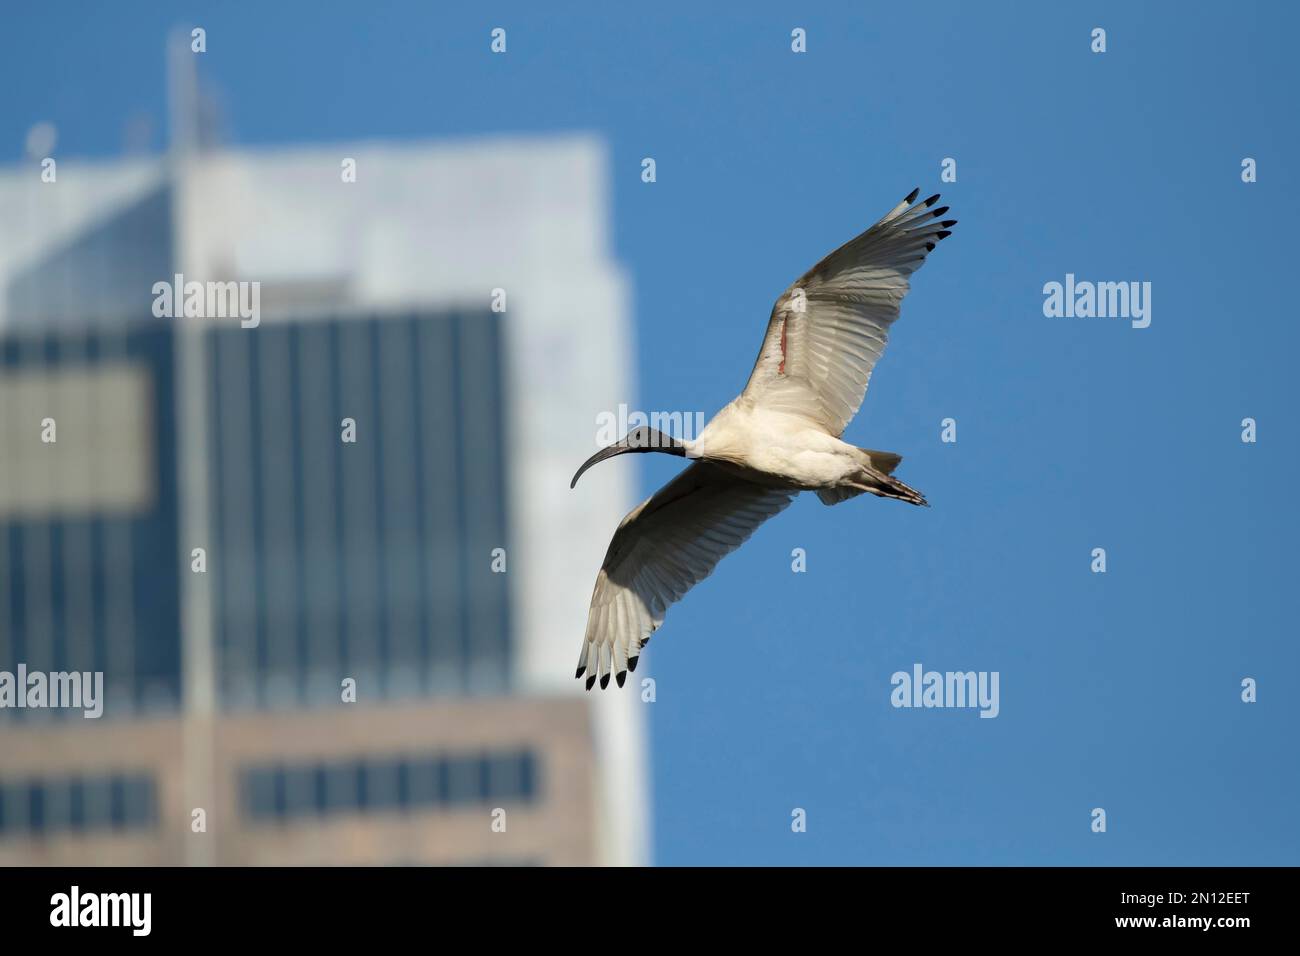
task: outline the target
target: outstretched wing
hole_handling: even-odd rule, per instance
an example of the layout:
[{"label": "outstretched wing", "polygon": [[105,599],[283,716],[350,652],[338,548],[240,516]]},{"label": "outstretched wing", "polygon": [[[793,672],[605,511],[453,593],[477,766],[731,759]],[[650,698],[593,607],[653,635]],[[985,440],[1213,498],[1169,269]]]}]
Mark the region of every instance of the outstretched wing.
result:
[{"label": "outstretched wing", "polygon": [[749,402],[803,416],[838,437],[861,406],[873,368],[885,348],[889,329],[899,314],[900,302],[909,290],[909,276],[919,268],[936,243],[946,237],[955,220],[939,221],[949,207],[933,208],[938,194],[916,204],[917,189],[871,228],[828,255],[786,290],[775,303],[760,354],[741,398]]},{"label": "outstretched wing", "polygon": [[603,689],[613,673],[622,687],[628,670],[634,670],[641,647],[661,624],[667,608],[713,571],[719,561],[746,541],[760,524],[787,507],[796,492],[767,488],[735,478],[710,463],[696,462],[626,516],[617,528],[596,581],[576,677],[587,675],[587,690],[599,679]]}]

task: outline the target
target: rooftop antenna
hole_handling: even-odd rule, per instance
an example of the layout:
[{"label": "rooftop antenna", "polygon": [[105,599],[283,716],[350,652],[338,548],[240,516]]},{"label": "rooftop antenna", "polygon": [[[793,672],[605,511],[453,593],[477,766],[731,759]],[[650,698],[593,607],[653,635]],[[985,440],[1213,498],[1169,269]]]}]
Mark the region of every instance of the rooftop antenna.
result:
[{"label": "rooftop antenna", "polygon": [[[182,674],[182,762],[186,808],[203,809],[209,826],[219,826],[214,817],[231,809],[214,806],[217,794],[214,736],[217,717],[215,658],[213,644],[213,604],[207,574],[191,574],[187,568],[181,575],[180,609]],[[209,547],[210,536],[207,443],[209,382],[205,348],[210,342],[202,319],[178,317],[169,320],[176,323],[174,339],[178,457],[180,476],[179,526],[182,555],[188,558],[191,547]],[[195,265],[190,247],[184,194],[196,171],[194,160],[201,150],[203,117],[196,60],[201,54],[192,49],[193,33],[177,27],[167,39],[167,62],[169,121],[168,167],[172,213],[172,273],[188,274]],[[215,839],[206,832],[185,832],[183,857],[188,866],[210,866],[216,864]]]},{"label": "rooftop antenna", "polygon": [[196,58],[200,55],[192,50],[192,34],[176,27],[169,35],[167,43],[167,93],[169,116],[169,152],[174,159],[185,159],[197,152],[201,145],[201,128],[203,112],[200,107],[199,83]]}]

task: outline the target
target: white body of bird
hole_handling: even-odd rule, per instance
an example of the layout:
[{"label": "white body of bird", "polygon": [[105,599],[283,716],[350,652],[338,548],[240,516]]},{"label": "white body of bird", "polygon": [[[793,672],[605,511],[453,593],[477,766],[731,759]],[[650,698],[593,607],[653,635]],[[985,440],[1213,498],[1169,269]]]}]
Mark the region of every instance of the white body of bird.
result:
[{"label": "white body of bird", "polygon": [[871,228],[828,255],[789,287],[774,305],[759,355],[744,391],[717,414],[696,439],[681,441],[643,426],[589,458],[575,474],[572,485],[594,464],[626,452],[661,452],[694,459],[694,463],[625,517],[615,532],[596,580],[576,676],[606,688],[612,674],[621,687],[650,636],[661,624],[667,608],[712,571],[722,557],[739,547],[761,523],[784,509],[799,492],[812,489],[823,503],[831,506],[864,493],[925,506],[925,497],[891,475],[902,459],[896,454],[855,447],[839,437],[862,403],[871,374],[909,287],[909,278],[956,221],[939,219],[948,207],[933,208],[937,195],[917,204],[916,189]]},{"label": "white body of bird", "polygon": [[872,463],[863,450],[827,433],[805,418],[735,400],[721,410],[694,441],[684,441],[686,457],[705,460],[718,465],[739,478],[772,487],[796,490],[818,490],[852,485]]}]

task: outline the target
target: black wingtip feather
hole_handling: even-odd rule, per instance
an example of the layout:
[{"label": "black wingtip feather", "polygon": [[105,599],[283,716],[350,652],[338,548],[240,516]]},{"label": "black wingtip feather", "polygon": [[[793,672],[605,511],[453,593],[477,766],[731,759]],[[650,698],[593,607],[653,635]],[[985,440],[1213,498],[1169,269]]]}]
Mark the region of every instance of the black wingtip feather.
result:
[{"label": "black wingtip feather", "polygon": [[585,671],[586,668],[585,664],[579,666],[576,671],[575,675],[575,679],[580,679]]},{"label": "black wingtip feather", "polygon": [[941,221],[940,225],[944,228],[949,228],[957,224],[958,221],[954,219],[948,220]]},{"label": "black wingtip feather", "polygon": [[909,204],[913,202],[919,194],[919,187],[912,190],[907,196],[904,200],[904,202]]},{"label": "black wingtip feather", "polygon": [[935,243],[931,242],[926,242],[925,245],[927,251],[933,251],[935,247]]},{"label": "black wingtip feather", "polygon": [[624,686],[627,674],[627,671],[621,671],[616,674],[616,680],[618,687],[622,688]]},{"label": "black wingtip feather", "polygon": [[600,685],[602,690],[606,689],[608,685],[610,678],[609,673],[606,673],[600,677]]},{"label": "black wingtip feather", "polygon": [[949,210],[950,207],[945,205],[936,209],[932,210],[931,215],[936,218]]},{"label": "black wingtip feather", "polygon": [[639,656],[635,656],[628,659],[628,672],[635,672],[637,665],[639,661]]},{"label": "black wingtip feather", "polygon": [[935,194],[924,200],[924,204],[928,207],[933,206],[934,203],[940,198],[940,194]]},{"label": "black wingtip feather", "polygon": [[593,674],[587,678],[586,685],[586,690],[590,691],[593,687],[595,683],[596,679],[596,675]]},{"label": "black wingtip feather", "polygon": [[936,235],[938,239],[942,239],[946,238],[951,235],[951,231],[947,230],[942,230],[938,232],[937,231]]}]

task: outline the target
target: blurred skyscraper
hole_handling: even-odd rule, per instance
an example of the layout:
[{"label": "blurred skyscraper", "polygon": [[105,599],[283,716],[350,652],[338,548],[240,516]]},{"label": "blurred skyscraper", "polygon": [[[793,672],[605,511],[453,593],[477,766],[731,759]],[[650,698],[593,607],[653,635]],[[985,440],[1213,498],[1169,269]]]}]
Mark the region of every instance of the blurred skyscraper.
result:
[{"label": "blurred skyscraper", "polygon": [[[629,394],[626,280],[609,254],[604,147],[581,135],[434,145],[362,143],[261,151],[203,147],[193,73],[182,46],[172,54],[174,148],[166,159],[56,164],[54,181],[43,181],[40,156],[0,177],[0,671],[103,671],[106,702],[101,721],[74,711],[0,709],[0,863],[637,863],[646,861],[649,817],[641,702],[635,690],[588,697],[571,677],[591,586],[609,532],[632,500],[632,474],[570,496],[568,476],[594,448],[596,415]],[[156,282],[258,282],[261,322],[246,329],[237,318],[155,316]]]}]

